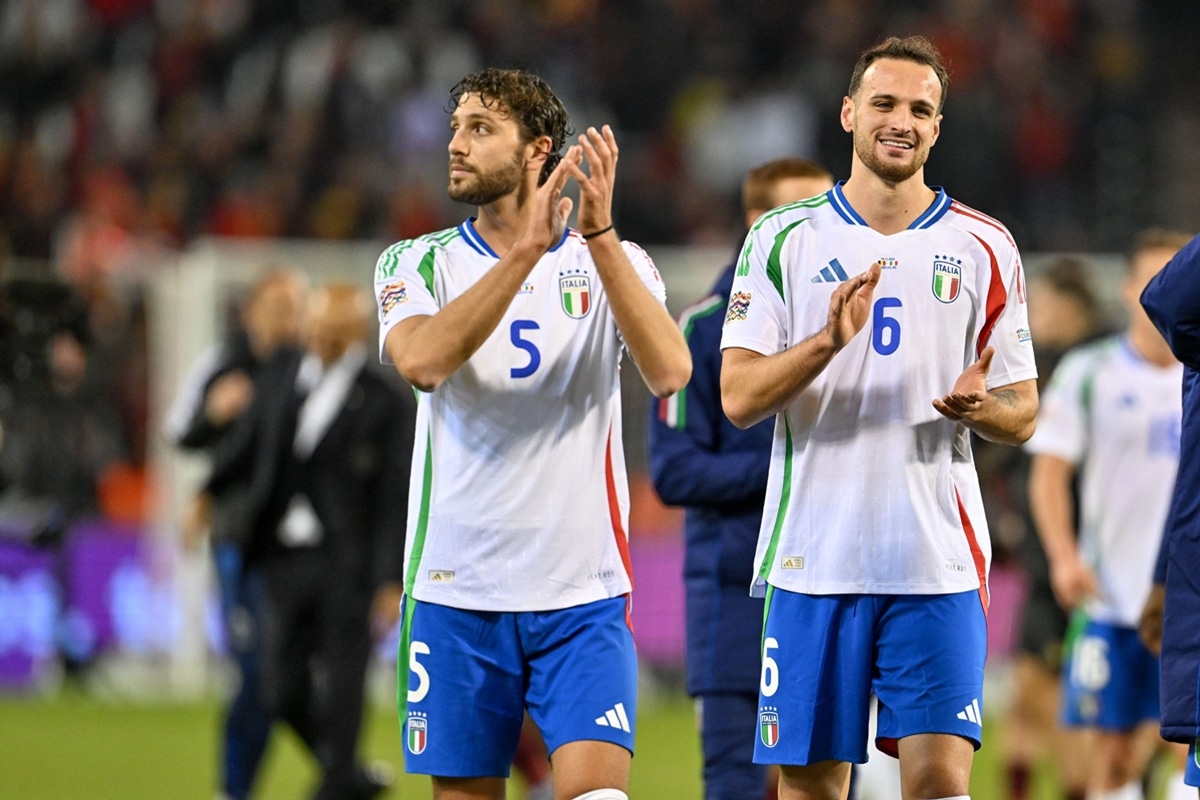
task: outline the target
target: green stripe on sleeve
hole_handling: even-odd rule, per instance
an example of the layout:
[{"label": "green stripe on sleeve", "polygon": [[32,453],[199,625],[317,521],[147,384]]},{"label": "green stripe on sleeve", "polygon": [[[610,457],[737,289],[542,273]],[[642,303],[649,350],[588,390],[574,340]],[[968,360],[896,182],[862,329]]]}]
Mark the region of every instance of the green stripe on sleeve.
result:
[{"label": "green stripe on sleeve", "polygon": [[783,287],[783,271],[780,259],[782,247],[792,230],[809,219],[805,217],[787,226],[776,237],[766,267],[767,276],[781,297],[785,299]]}]

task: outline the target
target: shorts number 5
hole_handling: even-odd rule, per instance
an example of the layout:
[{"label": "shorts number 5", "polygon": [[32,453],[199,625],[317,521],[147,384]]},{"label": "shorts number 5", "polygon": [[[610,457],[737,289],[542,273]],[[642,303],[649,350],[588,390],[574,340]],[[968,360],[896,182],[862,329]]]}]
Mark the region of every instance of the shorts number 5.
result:
[{"label": "shorts number 5", "polygon": [[424,699],[428,693],[430,685],[430,679],[426,668],[416,660],[419,655],[430,655],[430,648],[426,643],[419,641],[412,641],[409,648],[409,668],[411,672],[416,674],[418,681],[417,688],[408,690],[407,699],[408,703],[417,703]]}]

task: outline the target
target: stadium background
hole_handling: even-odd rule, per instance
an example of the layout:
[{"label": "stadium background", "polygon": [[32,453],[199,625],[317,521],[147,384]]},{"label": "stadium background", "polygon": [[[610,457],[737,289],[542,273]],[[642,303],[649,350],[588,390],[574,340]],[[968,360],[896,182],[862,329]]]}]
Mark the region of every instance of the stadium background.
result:
[{"label": "stadium background", "polygon": [[[204,465],[170,451],[158,435],[162,412],[191,359],[222,334],[240,292],[262,269],[281,264],[367,283],[376,254],[390,241],[458,223],[466,211],[445,199],[446,91],[462,74],[487,64],[536,69],[562,94],[577,128],[610,121],[621,145],[616,216],[623,237],[645,244],[665,274],[673,311],[700,297],[733,251],[738,233],[737,185],[745,169],[782,154],[813,157],[844,178],[850,152],[836,116],[850,66],[860,50],[891,32],[929,34],[951,62],[952,80],[943,135],[928,164],[927,179],[1009,225],[1033,274],[1052,253],[1084,253],[1114,314],[1120,251],[1149,223],[1195,230],[1200,222],[1200,86],[1195,82],[1200,4],[1145,0],[953,0],[917,2],[744,0],[424,0],[9,0],[0,7],[0,284],[4,289],[0,417],[38,375],[36,314],[57,314],[55,303],[13,303],[13,286],[63,285],[82,298],[93,335],[91,376],[120,415],[126,450],[100,481],[101,515],[82,524],[60,551],[33,551],[20,543],[29,526],[0,507],[0,798],[210,797],[216,740],[216,694],[226,681],[206,559],[178,548],[179,507]],[[698,797],[698,760],[690,711],[680,693],[679,513],[659,506],[641,475],[634,474],[632,537],[638,590],[635,617],[649,698],[634,771],[636,797]],[[1020,576],[1000,574],[1010,604],[994,604],[991,726],[1003,708],[1008,623],[1020,598]],[[399,763],[399,740],[390,716],[385,644],[381,654],[368,746],[375,755]],[[285,736],[268,768],[266,798],[295,796],[311,774]],[[626,446],[635,472],[644,462],[645,391],[626,371]],[[999,797],[993,751],[985,747],[972,796]],[[427,796],[424,782],[395,795]]]}]

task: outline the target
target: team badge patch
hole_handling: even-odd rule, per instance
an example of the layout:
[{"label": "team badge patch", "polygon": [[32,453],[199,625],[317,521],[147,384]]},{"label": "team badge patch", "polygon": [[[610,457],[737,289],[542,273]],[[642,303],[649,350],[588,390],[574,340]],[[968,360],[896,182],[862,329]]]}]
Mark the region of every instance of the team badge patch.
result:
[{"label": "team badge patch", "polygon": [[425,715],[418,712],[412,712],[408,718],[406,728],[406,744],[409,751],[415,755],[419,755],[425,751],[427,745],[428,725]]},{"label": "team badge patch", "polygon": [[408,298],[404,281],[396,281],[385,286],[380,290],[379,297],[381,310],[384,315],[388,314],[395,306],[408,302]]},{"label": "team badge patch", "polygon": [[933,268],[932,291],[936,298],[942,303],[951,303],[959,296],[962,275],[961,260],[948,256],[935,256]]},{"label": "team badge patch", "polygon": [[878,259],[876,263],[883,269],[894,269],[898,268],[898,259],[893,257],[885,257]]},{"label": "team badge patch", "polygon": [[581,270],[573,270],[559,276],[559,283],[562,307],[565,313],[573,319],[582,319],[587,315],[591,307],[590,277]]},{"label": "team badge patch", "polygon": [[730,299],[725,320],[725,325],[735,321],[742,321],[746,319],[752,295],[748,292],[736,292]]},{"label": "team badge patch", "polygon": [[779,718],[777,713],[773,708],[769,707],[760,712],[760,737],[763,744],[768,748],[773,747],[779,742]]}]

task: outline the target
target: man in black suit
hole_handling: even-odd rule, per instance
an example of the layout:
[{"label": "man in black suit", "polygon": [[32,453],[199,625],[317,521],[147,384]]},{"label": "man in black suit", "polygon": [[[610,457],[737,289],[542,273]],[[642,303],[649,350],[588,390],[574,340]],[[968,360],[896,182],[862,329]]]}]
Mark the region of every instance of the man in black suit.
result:
[{"label": "man in black suit", "polygon": [[[261,604],[262,580],[257,570],[245,569],[243,555],[251,533],[246,515],[250,489],[248,477],[245,482],[227,482],[219,496],[201,492],[190,502],[182,524],[182,541],[189,551],[200,547],[208,536],[219,589],[228,650],[239,676],[226,708],[222,726],[219,800],[249,800],[268,742],[273,719],[261,705],[259,636],[256,608]],[[255,375],[278,349],[299,346],[301,323],[309,285],[303,273],[289,269],[272,269],[257,279],[239,313],[239,325],[226,340],[207,349],[191,366],[165,419],[164,431],[169,441],[182,449],[213,455],[252,401]]]},{"label": "man in black suit", "polygon": [[336,800],[372,797],[387,781],[358,764],[356,753],[363,712],[364,679],[372,643],[372,630],[387,631],[398,619],[415,403],[411,396],[366,367],[368,331],[372,315],[371,299],[357,286],[330,283],[314,290],[309,303],[304,351],[285,350],[267,362],[257,378],[253,401],[227,446],[220,450],[207,489],[214,493],[249,469],[253,526],[246,562],[261,566],[266,578],[265,601],[260,613],[264,701],[274,714],[288,724],[309,747],[324,772],[317,800]]}]

